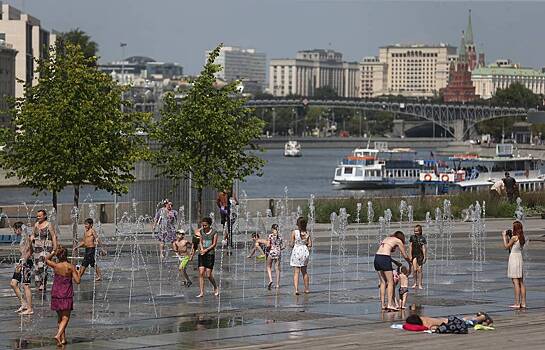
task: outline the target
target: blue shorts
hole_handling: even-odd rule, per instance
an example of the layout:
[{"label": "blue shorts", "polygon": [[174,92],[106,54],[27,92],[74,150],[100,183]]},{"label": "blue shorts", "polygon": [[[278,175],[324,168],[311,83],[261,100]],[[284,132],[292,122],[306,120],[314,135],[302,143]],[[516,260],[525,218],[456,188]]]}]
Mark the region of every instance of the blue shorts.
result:
[{"label": "blue shorts", "polygon": [[392,262],[391,256],[387,255],[384,255],[376,254],[374,260],[374,267],[376,271],[393,271]]}]

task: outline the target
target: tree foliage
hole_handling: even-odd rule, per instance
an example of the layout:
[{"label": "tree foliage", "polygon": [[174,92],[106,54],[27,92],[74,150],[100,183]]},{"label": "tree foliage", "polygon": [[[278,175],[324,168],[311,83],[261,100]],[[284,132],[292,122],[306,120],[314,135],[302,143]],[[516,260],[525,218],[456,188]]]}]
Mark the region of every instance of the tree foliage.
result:
[{"label": "tree foliage", "polygon": [[57,45],[57,51],[61,53],[64,52],[64,47],[69,43],[76,46],[79,46],[83,53],[86,58],[90,58],[97,55],[98,51],[98,44],[92,40],[90,36],[83,31],[78,28],[76,28],[67,32],[61,33],[57,38],[56,47]]},{"label": "tree foliage", "polygon": [[37,71],[39,77],[37,86],[26,86],[24,97],[16,100],[11,111],[11,128],[4,130],[3,139],[5,146],[1,164],[8,172],[8,177],[15,176],[21,180],[21,184],[32,188],[39,192],[46,190],[54,193],[53,204],[56,208],[56,194],[68,185],[74,185],[74,205],[78,206],[80,186],[87,183],[112,193],[125,193],[128,189],[127,184],[135,180],[131,172],[136,161],[142,157],[147,147],[146,140],[138,133],[146,128],[150,116],[142,113],[125,113],[121,111],[121,98],[122,88],[106,74],[96,70],[96,57],[86,58],[78,46],[66,42],[63,55],[55,55],[52,51],[49,58],[39,61]]},{"label": "tree foliage", "polygon": [[518,107],[531,108],[535,108],[541,104],[541,100],[540,96],[533,93],[533,91],[529,89],[522,84],[517,82],[512,84],[508,87],[504,89],[497,89],[496,93],[492,98],[492,104],[501,106]]},{"label": "tree foliage", "polygon": [[322,86],[324,87],[319,87],[315,90],[314,95],[313,97],[317,99],[333,99],[338,97],[337,91],[333,88],[330,86]]},{"label": "tree foliage", "polygon": [[172,93],[166,95],[161,113],[162,117],[158,123],[153,137],[160,145],[153,156],[153,162],[160,170],[160,174],[173,179],[185,178],[191,173],[192,183],[198,194],[197,215],[200,216],[202,211],[202,191],[206,186],[220,189],[231,188],[235,180],[241,180],[259,170],[265,162],[254,153],[259,150],[255,142],[261,135],[264,124],[260,119],[254,116],[254,111],[244,106],[246,102],[237,90],[236,81],[219,88],[215,86],[215,74],[221,70],[221,66],[213,63],[221,50],[221,45],[211,52],[199,76],[193,81],[193,85],[180,100]]}]

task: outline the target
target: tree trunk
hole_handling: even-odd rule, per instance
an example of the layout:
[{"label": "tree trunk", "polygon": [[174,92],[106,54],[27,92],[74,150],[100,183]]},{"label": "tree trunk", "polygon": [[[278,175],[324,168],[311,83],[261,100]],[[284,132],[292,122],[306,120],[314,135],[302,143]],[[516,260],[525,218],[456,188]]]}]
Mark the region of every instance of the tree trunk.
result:
[{"label": "tree trunk", "polygon": [[78,238],[77,233],[79,217],[79,194],[80,188],[79,184],[74,184],[73,210],[72,226],[73,240],[73,249],[78,243]]},{"label": "tree trunk", "polygon": [[55,215],[58,221],[58,211],[57,204],[58,200],[57,195],[57,191],[53,191],[52,194],[52,204],[55,211]]},{"label": "tree trunk", "polygon": [[202,200],[202,196],[203,192],[202,188],[197,188],[197,226],[198,224],[202,218],[203,205]]}]

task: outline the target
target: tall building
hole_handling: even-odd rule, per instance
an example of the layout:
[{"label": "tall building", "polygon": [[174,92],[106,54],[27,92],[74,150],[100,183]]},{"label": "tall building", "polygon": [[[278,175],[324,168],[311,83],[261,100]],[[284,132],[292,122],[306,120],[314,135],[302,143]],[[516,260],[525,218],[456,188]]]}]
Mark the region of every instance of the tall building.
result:
[{"label": "tall building", "polygon": [[16,82],[15,93],[15,97],[22,97],[24,93],[24,84],[35,84],[35,59],[42,59],[48,57],[49,53],[49,47],[55,43],[56,35],[42,28],[39,20],[31,15],[23,13],[19,10],[7,4],[1,4],[0,27],[1,39],[12,45],[14,49],[18,52],[15,62],[15,74],[16,78],[22,80],[23,83]]},{"label": "tall building", "polygon": [[471,9],[469,12],[468,24],[465,32],[462,32],[461,42],[458,51],[458,56],[456,60],[450,63],[450,68],[449,81],[447,87],[442,90],[444,102],[459,102],[463,103],[476,100],[479,97],[476,95],[471,72],[475,69],[484,65],[484,53],[480,53],[478,59],[474,43],[471,16]]},{"label": "tall building", "polygon": [[520,83],[537,94],[545,94],[545,72],[530,68],[522,68],[518,65],[512,65],[494,64],[487,67],[476,68],[471,74],[473,83],[476,89],[476,93],[483,99],[491,98],[499,88],[503,89],[507,88],[514,83]]},{"label": "tall building", "polygon": [[[15,97],[15,62],[17,51],[13,49],[12,45],[6,43],[2,40],[0,40],[0,111],[4,111],[8,109],[9,105],[7,99]],[[2,112],[0,112],[0,126],[6,126],[9,117]]]},{"label": "tall building", "polygon": [[[266,57],[265,53],[258,52],[254,49],[245,49],[237,47],[232,47],[226,46],[221,48],[220,52],[214,63],[221,65],[224,69],[216,74],[216,77],[229,82],[240,80],[251,81],[255,82],[263,89],[266,87]],[[207,58],[211,51],[206,51],[206,58]]]},{"label": "tall building", "polygon": [[386,72],[387,68],[386,64],[379,61],[379,57],[364,57],[360,63],[360,96],[363,98],[370,98],[382,95],[386,88],[387,82],[386,78],[387,76]]},{"label": "tall building", "polygon": [[430,46],[426,45],[406,45],[397,44],[379,48],[379,62],[385,65],[386,71],[386,85],[381,94],[386,95],[401,95],[411,97],[431,97],[438,95],[439,91],[447,85],[449,72],[449,63],[450,57],[456,53],[456,48],[445,44],[434,45]]},{"label": "tall building", "polygon": [[359,64],[355,62],[343,62],[341,53],[332,50],[317,49],[311,50],[299,51],[294,59],[271,59],[269,66],[269,90],[275,96],[286,96],[292,94],[304,96],[312,96],[316,93],[316,89],[323,87],[331,87],[340,97],[358,97],[360,88],[359,77]]}]

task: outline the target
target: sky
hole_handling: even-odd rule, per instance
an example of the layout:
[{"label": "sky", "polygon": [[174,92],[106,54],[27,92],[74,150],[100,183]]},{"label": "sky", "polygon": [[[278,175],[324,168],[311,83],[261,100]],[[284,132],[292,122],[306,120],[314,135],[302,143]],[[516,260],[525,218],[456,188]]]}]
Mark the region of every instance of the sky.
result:
[{"label": "sky", "polygon": [[2,0],[40,19],[44,28],[65,31],[78,27],[89,34],[99,45],[100,62],[106,62],[121,59],[120,42],[127,43],[126,56],[138,55],[151,57],[159,61],[180,63],[188,75],[197,73],[204,62],[204,52],[222,42],[226,45],[253,48],[266,53],[268,59],[294,57],[298,50],[328,48],[341,52],[346,61],[359,61],[362,57],[378,55],[379,46],[400,43],[415,43],[430,44],[444,42],[458,47],[461,33],[467,26],[468,9],[472,10],[473,31],[478,52],[485,51],[487,64],[499,58],[508,58],[525,66],[537,68],[545,67],[545,1],[438,1],[323,0]]}]

